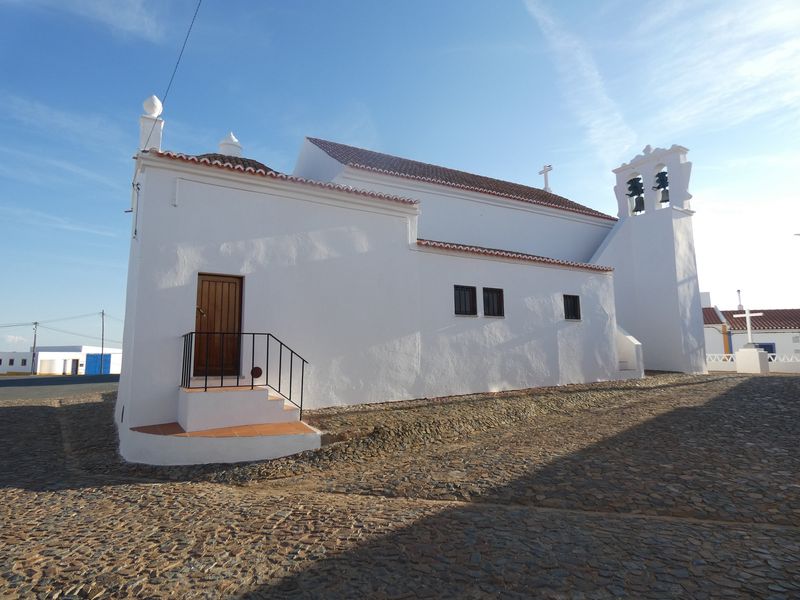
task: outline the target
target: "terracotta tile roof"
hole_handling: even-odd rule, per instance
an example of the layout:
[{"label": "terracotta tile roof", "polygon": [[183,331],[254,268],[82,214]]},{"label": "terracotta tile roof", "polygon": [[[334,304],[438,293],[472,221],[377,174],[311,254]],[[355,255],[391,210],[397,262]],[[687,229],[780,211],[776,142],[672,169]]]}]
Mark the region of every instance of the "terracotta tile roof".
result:
[{"label": "terracotta tile roof", "polygon": [[278,171],[274,170],[260,162],[253,159],[220,154],[218,153],[209,153],[207,154],[197,155],[197,159],[207,159],[213,163],[218,162],[224,165],[230,164],[234,167],[241,166],[246,170],[248,168],[252,168],[257,171],[262,170],[265,172],[271,172],[278,173]]},{"label": "terracotta tile roof", "polygon": [[506,258],[562,267],[573,268],[598,272],[609,272],[614,271],[612,267],[551,258],[535,255],[513,251],[489,248],[477,246],[422,239],[418,239],[416,243],[420,246],[465,253],[476,254],[501,258]]},{"label": "terracotta tile roof", "polygon": [[307,139],[339,162],[348,166],[395,176],[425,181],[458,188],[481,192],[520,201],[578,213],[607,220],[616,221],[615,217],[600,212],[538,188],[469,173],[440,166],[407,159],[315,138]]},{"label": "terracotta tile roof", "polygon": [[268,177],[294,183],[350,193],[370,198],[408,205],[418,205],[418,200],[387,194],[362,190],[349,186],[314,181],[277,172],[254,160],[217,154],[208,154],[196,156],[168,151],[142,151],[164,158],[234,171],[256,176]]},{"label": "terracotta tile roof", "polygon": [[715,308],[711,307],[702,307],[703,315],[703,319],[704,325],[713,325],[724,324],[720,318]]},{"label": "terracotta tile roof", "polygon": [[[800,330],[800,309],[764,309],[762,310],[753,310],[750,312],[762,312],[764,316],[751,317],[752,329],[757,330],[790,329]],[[743,311],[733,310],[724,310],[722,312],[732,330],[746,330],[746,321],[744,317],[739,318],[735,318],[733,314],[743,314]]]}]

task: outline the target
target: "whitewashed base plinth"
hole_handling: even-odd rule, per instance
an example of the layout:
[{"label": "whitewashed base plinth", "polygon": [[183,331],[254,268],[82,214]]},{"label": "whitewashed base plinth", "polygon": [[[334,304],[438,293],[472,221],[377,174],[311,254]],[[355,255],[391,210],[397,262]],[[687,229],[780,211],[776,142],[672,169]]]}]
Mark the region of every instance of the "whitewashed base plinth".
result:
[{"label": "whitewashed base plinth", "polygon": [[742,348],[735,353],[736,359],[735,358],[737,373],[754,374],[767,374],[769,371],[768,353],[758,348]]}]

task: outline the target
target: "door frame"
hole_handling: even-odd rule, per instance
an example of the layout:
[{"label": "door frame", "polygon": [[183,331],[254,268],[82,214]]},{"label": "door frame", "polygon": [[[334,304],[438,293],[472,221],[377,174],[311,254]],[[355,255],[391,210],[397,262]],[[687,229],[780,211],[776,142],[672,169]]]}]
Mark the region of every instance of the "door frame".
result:
[{"label": "door frame", "polygon": [[[204,348],[210,337],[213,342],[213,336],[204,336],[199,332],[208,331],[207,327],[198,327],[200,303],[201,281],[205,278],[211,279],[237,281],[238,291],[238,312],[235,325],[236,331],[227,333],[241,333],[242,329],[244,302],[244,276],[221,273],[198,272],[196,279],[195,304],[195,336],[194,345],[193,376],[234,377],[240,374],[242,346],[241,337],[231,336],[217,336],[224,338],[220,360],[220,368],[215,368],[210,363],[206,374],[205,352]],[[221,360],[228,356],[229,351],[235,358],[231,366]]]}]

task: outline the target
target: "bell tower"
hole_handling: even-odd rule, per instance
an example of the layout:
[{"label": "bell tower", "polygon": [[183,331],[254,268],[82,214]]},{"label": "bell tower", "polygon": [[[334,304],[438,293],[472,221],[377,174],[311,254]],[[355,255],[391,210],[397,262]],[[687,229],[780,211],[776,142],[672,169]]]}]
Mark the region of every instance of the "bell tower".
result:
[{"label": "bell tower", "polygon": [[615,298],[618,324],[642,343],[645,369],[698,373],[706,372],[702,313],[696,265],[692,224],[691,195],[688,190],[692,164],[686,158],[688,149],[674,144],[669,149],[645,147],[642,153],[613,171],[616,176],[615,194],[617,199],[619,220],[591,261],[614,267]]}]

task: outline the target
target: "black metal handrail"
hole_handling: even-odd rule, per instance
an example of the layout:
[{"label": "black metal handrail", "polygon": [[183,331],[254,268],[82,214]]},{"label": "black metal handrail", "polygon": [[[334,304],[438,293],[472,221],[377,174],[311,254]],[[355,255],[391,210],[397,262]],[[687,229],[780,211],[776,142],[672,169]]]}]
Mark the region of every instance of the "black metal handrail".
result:
[{"label": "black metal handrail", "polygon": [[[298,408],[302,421],[305,368],[309,362],[271,333],[251,332],[200,332],[194,331],[183,335],[183,351],[181,387],[189,389],[209,389],[248,386],[248,381],[251,390],[258,386],[264,385]],[[242,376],[242,366],[249,352],[250,372]],[[296,389],[295,370],[299,370],[299,390]],[[277,377],[270,377],[277,361]],[[284,360],[284,354],[288,354],[288,366]],[[210,349],[215,346],[213,357]],[[274,347],[277,343],[277,358]],[[288,389],[285,381],[288,376]],[[299,404],[296,396],[299,391]],[[226,364],[226,351],[228,360]]]}]

